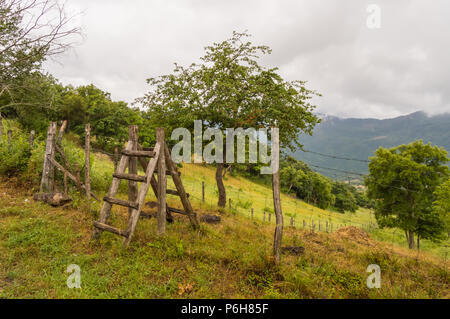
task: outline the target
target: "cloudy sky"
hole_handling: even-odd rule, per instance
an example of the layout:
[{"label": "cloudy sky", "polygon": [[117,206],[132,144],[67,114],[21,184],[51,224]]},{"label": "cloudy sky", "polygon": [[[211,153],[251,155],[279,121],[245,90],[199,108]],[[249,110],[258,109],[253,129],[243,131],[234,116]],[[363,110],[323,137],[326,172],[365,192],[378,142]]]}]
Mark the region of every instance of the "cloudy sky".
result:
[{"label": "cloudy sky", "polygon": [[234,30],[251,32],[255,43],[269,45],[274,52],[262,61],[265,66],[279,66],[281,75],[290,80],[307,80],[309,88],[319,91],[323,96],[314,100],[318,112],[345,117],[364,117],[387,118],[422,110],[430,114],[450,112],[450,0],[373,0],[369,1],[361,0],[220,0],[67,0],[69,11],[82,12],[73,22],[82,26],[85,38],[74,50],[59,57],[57,62],[48,62],[45,68],[66,84],[82,85],[92,83],[112,94],[113,99],[131,102],[147,91],[146,78],[170,73],[174,62],[186,65],[199,60],[205,46],[228,38]]}]

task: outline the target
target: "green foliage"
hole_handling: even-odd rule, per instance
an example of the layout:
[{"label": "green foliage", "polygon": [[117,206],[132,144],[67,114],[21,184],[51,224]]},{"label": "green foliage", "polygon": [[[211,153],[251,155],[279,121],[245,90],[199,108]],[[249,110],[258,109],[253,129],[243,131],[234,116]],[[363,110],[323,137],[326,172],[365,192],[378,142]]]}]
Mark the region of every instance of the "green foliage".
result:
[{"label": "green foliage", "polygon": [[[29,145],[28,137],[20,131],[17,126],[12,126],[13,123],[9,121],[4,121],[4,132],[0,140],[0,174],[9,176],[18,174],[23,172],[27,169],[28,161],[30,155],[31,149]],[[9,142],[6,131],[10,129],[12,130],[12,138]]]},{"label": "green foliage", "polygon": [[345,211],[356,212],[358,206],[355,198],[353,194],[350,189],[349,185],[341,182],[334,182],[332,188],[332,194],[335,196],[334,207],[336,207],[338,211],[344,213]]},{"label": "green foliage", "polygon": [[437,188],[435,192],[436,199],[433,204],[433,209],[435,213],[439,215],[441,220],[445,223],[446,232],[449,233],[450,231],[450,179],[447,179],[444,183]]},{"label": "green foliage", "polygon": [[420,237],[435,240],[439,239],[445,229],[443,220],[439,214],[432,210],[432,204],[435,198],[435,191],[450,173],[446,164],[448,160],[447,153],[444,149],[430,144],[425,144],[421,141],[416,141],[407,145],[403,145],[390,149],[379,148],[371,159],[369,166],[370,175],[366,178],[365,182],[368,188],[368,195],[376,201],[375,214],[379,227],[399,227],[406,232],[410,248],[414,248],[414,233]]}]

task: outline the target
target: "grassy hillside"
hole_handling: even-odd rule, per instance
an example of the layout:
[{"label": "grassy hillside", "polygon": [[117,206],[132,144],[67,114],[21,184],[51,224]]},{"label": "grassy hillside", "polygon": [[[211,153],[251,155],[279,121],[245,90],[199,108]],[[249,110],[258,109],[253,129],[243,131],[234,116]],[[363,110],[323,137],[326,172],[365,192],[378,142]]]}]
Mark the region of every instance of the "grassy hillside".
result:
[{"label": "grassy hillside", "polygon": [[[87,212],[85,203],[73,192],[74,204],[65,208],[52,208],[32,200],[33,188],[11,179],[0,179],[0,284],[0,297],[91,298],[131,297],[142,298],[343,298],[449,298],[449,275],[446,262],[436,255],[445,253],[440,246],[424,242],[425,252],[409,251],[399,246],[404,240],[400,231],[372,230],[369,235],[356,227],[343,227],[331,234],[322,231],[313,233],[302,225],[303,220],[309,224],[311,220],[324,224],[326,220],[335,225],[367,225],[372,218],[368,211],[360,211],[353,215],[320,210],[286,195],[281,196],[287,225],[291,216],[295,217],[296,227],[285,227],[283,245],[299,245],[305,247],[305,253],[299,256],[283,255],[281,267],[274,267],[271,262],[274,217],[271,223],[262,221],[264,207],[273,207],[270,188],[241,178],[228,177],[225,182],[232,201],[232,208],[222,213],[222,223],[215,225],[202,224],[200,231],[193,231],[185,217],[177,216],[175,223],[168,225],[166,237],[158,238],[155,233],[156,227],[154,219],[141,219],[135,236],[129,249],[124,249],[118,236],[105,232],[98,243],[89,242],[93,224],[101,203],[92,204],[92,212]],[[193,206],[199,214],[218,213],[215,206],[216,199],[213,168],[191,164],[181,168],[183,182],[191,196]],[[101,188],[109,186],[113,165],[105,156],[96,154],[92,171],[98,195],[103,195]],[[367,266],[374,263],[380,265],[382,273],[382,288],[378,290],[366,288]],[[82,289],[68,289],[66,267],[71,264],[80,265],[82,273]],[[115,208],[111,222],[123,228],[127,214],[126,209]],[[201,181],[206,183],[206,202],[201,201]],[[175,197],[171,196],[168,204],[180,207]],[[254,220],[249,219],[250,207],[254,208]],[[121,196],[125,197],[126,188],[122,187]],[[155,200],[150,194],[148,200]]]}]

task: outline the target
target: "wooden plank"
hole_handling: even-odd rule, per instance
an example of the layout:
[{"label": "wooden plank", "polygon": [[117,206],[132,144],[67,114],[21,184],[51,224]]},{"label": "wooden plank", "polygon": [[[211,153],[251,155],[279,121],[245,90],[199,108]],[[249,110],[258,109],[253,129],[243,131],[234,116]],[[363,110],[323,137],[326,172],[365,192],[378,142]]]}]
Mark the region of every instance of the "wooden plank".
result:
[{"label": "wooden plank", "polygon": [[94,227],[104,231],[108,231],[115,234],[125,237],[128,237],[128,234],[124,231],[115,227],[96,221],[94,223]]},{"label": "wooden plank", "polygon": [[55,137],[56,133],[56,122],[51,122],[51,123],[48,129],[47,136],[44,161],[42,176],[40,186],[40,192],[42,193],[51,192],[50,177],[51,179],[51,171],[53,166],[50,160],[53,156],[52,155],[54,152]]},{"label": "wooden plank", "polygon": [[188,213],[182,210],[176,208],[170,207],[168,207],[168,210],[171,212],[180,214],[185,215],[189,215]]},{"label": "wooden plank", "polygon": [[[102,208],[101,208],[98,221],[101,223],[106,224],[109,218],[112,204],[108,202],[104,201]],[[113,178],[108,194],[108,197],[114,197],[117,193],[120,183],[120,179],[116,178]],[[126,156],[122,156],[118,165],[117,166],[116,173],[124,173],[126,168],[128,164],[128,159]],[[92,235],[92,239],[98,239],[102,231],[96,228],[95,227]],[[125,149],[128,150],[131,148],[131,144],[132,143],[128,142]]]},{"label": "wooden plank", "polygon": [[[158,186],[157,181],[154,175],[152,175],[151,178],[151,182],[150,184],[154,193],[157,198],[158,196]],[[148,163],[146,159],[141,157],[142,158],[138,158],[140,163],[144,171],[148,171],[147,170]],[[173,220],[173,218],[170,211],[168,210],[166,210],[166,217],[167,221],[172,222]],[[138,144],[138,150],[142,150],[142,146]]]},{"label": "wooden plank", "polygon": [[[166,170],[166,173],[164,174],[168,175],[172,175],[172,172],[170,170]],[[181,172],[177,172],[178,176],[181,176]],[[156,175],[158,175],[158,172],[156,171],[153,173]]]},{"label": "wooden plank", "polygon": [[62,138],[66,127],[67,125],[67,120],[64,120],[61,125],[58,135],[57,139],[56,144],[61,145]]},{"label": "wooden plank", "polygon": [[[129,140],[132,144],[131,150],[134,152],[137,151],[138,137],[138,125],[129,125]],[[137,181],[129,180],[128,185],[128,200],[134,203],[137,201],[138,195],[138,186]],[[133,156],[128,158],[129,163],[128,164],[128,173],[133,175],[137,175],[138,171],[138,162],[137,158]],[[128,212],[130,216],[133,208],[128,208]]]},{"label": "wooden plank", "polygon": [[106,196],[102,199],[105,201],[111,204],[115,204],[133,209],[137,209],[139,205],[137,204],[139,203],[129,201],[127,200],[123,200]]},{"label": "wooden plank", "polygon": [[[168,189],[167,188],[166,193],[172,195],[180,196],[181,195],[177,192],[179,191]],[[186,193],[186,195],[189,199],[190,194],[188,193]]]},{"label": "wooden plank", "polygon": [[[163,151],[159,153],[158,164],[158,202],[157,225],[157,233],[162,236],[166,230],[166,190],[167,192],[166,168],[165,152]],[[156,128],[156,139],[163,149],[164,148],[165,142],[165,133],[163,128]]]},{"label": "wooden plank", "polygon": [[167,165],[169,170],[171,171],[171,175],[174,183],[178,192],[183,205],[184,210],[188,213],[188,216],[192,225],[195,229],[199,229],[199,224],[196,213],[194,211],[191,205],[186,193],[180,177],[177,170],[176,166],[172,161],[170,152],[168,147],[165,143],[164,149],[166,160]]},{"label": "wooden plank", "polygon": [[118,173],[114,173],[113,176],[114,177],[116,178],[129,180],[139,182],[146,182],[146,176],[136,175],[138,174],[133,174],[121,173],[123,174]]},{"label": "wooden plank", "polygon": [[[64,174],[66,174],[73,182],[77,183],[77,178],[70,172],[66,169],[54,159],[50,159],[51,163]],[[91,191],[91,195],[95,200],[100,201],[96,195]],[[85,186],[82,184],[79,186],[83,189],[85,189]]]},{"label": "wooden plank", "polygon": [[122,155],[137,157],[153,157],[155,156],[155,152],[153,151],[146,151],[128,150],[122,150]]},{"label": "wooden plank", "polygon": [[155,156],[152,158],[147,166],[146,173],[147,181],[141,185],[139,193],[138,201],[139,205],[138,209],[134,210],[133,211],[129,219],[127,229],[128,237],[124,241],[124,246],[128,246],[131,240],[135,230],[137,223],[139,219],[140,213],[144,204],[146,195],[151,181],[151,178],[158,162],[158,159],[161,147],[160,143],[156,143],[154,150]]}]

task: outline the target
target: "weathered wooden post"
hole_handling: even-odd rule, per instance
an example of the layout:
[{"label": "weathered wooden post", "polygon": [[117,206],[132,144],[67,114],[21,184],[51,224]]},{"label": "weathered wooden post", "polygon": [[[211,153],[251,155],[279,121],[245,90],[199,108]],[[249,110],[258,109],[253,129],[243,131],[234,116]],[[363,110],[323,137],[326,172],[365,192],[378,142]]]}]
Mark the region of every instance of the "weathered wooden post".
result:
[{"label": "weathered wooden post", "polygon": [[[86,195],[88,203],[88,211],[90,211],[91,188],[90,177],[90,125],[89,123],[85,125],[85,187]],[[63,122],[66,123],[66,121]],[[60,132],[61,134],[61,129]],[[62,133],[61,136],[62,138]]]},{"label": "weathered wooden post", "polygon": [[269,211],[268,216],[268,221],[271,222],[271,214]]},{"label": "weathered wooden post", "polygon": [[292,228],[294,225],[293,221],[293,217],[290,218],[290,224]]},{"label": "weathered wooden post", "polygon": [[264,210],[263,220],[265,223],[266,217],[266,213]]},{"label": "weathered wooden post", "polygon": [[80,169],[78,163],[75,163],[75,174],[76,184],[77,188],[81,195],[82,191],[81,182],[80,173]]},{"label": "weathered wooden post", "polygon": [[281,260],[281,250],[283,227],[283,218],[281,206],[280,185],[279,160],[279,135],[278,128],[272,128],[272,161],[271,163],[273,168],[272,175],[273,200],[274,204],[274,208],[276,219],[276,224],[274,236],[274,260],[276,264],[279,264]]},{"label": "weathered wooden post", "polygon": [[326,231],[328,234],[328,221],[326,221]]},{"label": "weathered wooden post", "polygon": [[8,140],[8,144],[11,144],[12,138],[12,130],[8,130],[7,133]]},{"label": "weathered wooden post", "polygon": [[229,208],[231,211],[231,198],[229,198]]},{"label": "weathered wooden post", "polygon": [[166,228],[166,171],[165,148],[165,133],[163,128],[156,128],[156,140],[161,146],[161,150],[158,161],[158,201],[157,224],[157,231],[159,235],[164,235]]},{"label": "weathered wooden post", "polygon": [[67,120],[64,120],[61,125],[58,135],[56,143],[59,145],[61,145],[63,135],[67,125]]},{"label": "weathered wooden post", "polygon": [[116,171],[119,159],[118,149],[116,146],[114,149],[114,171]]},{"label": "weathered wooden post", "polygon": [[303,228],[307,227],[306,226],[306,223],[304,219],[303,221]]},{"label": "weathered wooden post", "polygon": [[202,201],[204,204],[205,200],[205,183],[206,182],[202,181]]},{"label": "weathered wooden post", "polygon": [[55,146],[56,126],[56,122],[51,122],[51,123],[48,129],[46,143],[44,162],[43,167],[43,171],[40,186],[40,193],[52,191],[51,186],[50,178],[53,167],[51,160],[52,156],[54,153]]},{"label": "weathered wooden post", "polygon": [[33,147],[34,144],[35,132],[33,129],[30,133],[29,143],[30,147]]},{"label": "weathered wooden post", "polygon": [[68,189],[67,178],[67,172],[64,172],[64,193],[67,197],[68,193]]},{"label": "weathered wooden post", "polygon": [[251,209],[251,219],[253,219],[253,214],[254,216],[253,211],[253,206]]},{"label": "weathered wooden post", "polygon": [[[132,144],[131,149],[133,152],[138,150],[138,125],[130,125],[129,128],[129,140]],[[133,203],[137,202],[138,196],[138,185],[136,181],[128,180],[128,200]],[[128,173],[133,175],[137,175],[138,171],[138,161],[137,157],[132,156],[128,158]],[[129,207],[128,210],[129,215],[131,215],[133,208]],[[159,180],[159,174],[158,177]]]}]

